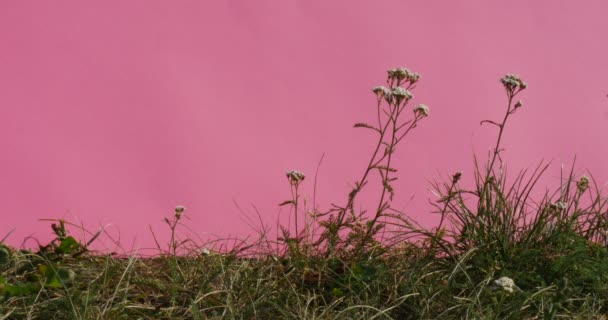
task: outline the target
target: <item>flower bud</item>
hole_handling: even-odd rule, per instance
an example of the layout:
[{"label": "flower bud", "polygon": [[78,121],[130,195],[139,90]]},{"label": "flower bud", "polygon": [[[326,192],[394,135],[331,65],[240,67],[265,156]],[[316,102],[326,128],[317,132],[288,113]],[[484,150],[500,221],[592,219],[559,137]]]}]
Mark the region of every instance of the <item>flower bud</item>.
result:
[{"label": "flower bud", "polygon": [[455,173],[452,178],[452,183],[455,184],[460,180],[462,176],[462,172],[459,171]]},{"label": "flower bud", "polygon": [[185,209],[185,207],[180,205],[179,205],[175,207],[175,217],[177,218],[181,217],[181,216],[183,213]]},{"label": "flower bud", "polygon": [[515,105],[515,107],[514,105],[515,109],[522,107],[523,104],[522,104],[521,100],[518,100]]}]

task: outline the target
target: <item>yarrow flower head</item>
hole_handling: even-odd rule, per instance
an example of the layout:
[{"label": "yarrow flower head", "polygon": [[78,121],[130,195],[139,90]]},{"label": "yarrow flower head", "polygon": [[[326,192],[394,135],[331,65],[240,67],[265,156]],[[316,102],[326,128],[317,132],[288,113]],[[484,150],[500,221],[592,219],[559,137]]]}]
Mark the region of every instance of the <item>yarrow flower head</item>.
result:
[{"label": "yarrow flower head", "polygon": [[392,96],[397,100],[397,104],[401,102],[403,99],[410,100],[413,96],[409,91],[401,87],[397,87],[392,90]]},{"label": "yarrow flower head", "polygon": [[550,209],[555,210],[563,210],[567,208],[567,204],[565,202],[557,201],[559,202],[552,203],[549,205]]},{"label": "yarrow flower head", "polygon": [[420,114],[424,117],[428,116],[429,114],[429,109],[426,105],[422,104],[418,104],[413,110],[415,114]]},{"label": "yarrow flower head", "polygon": [[175,207],[175,216],[176,218],[180,218],[183,213],[185,209],[185,207],[181,205],[179,205]]},{"label": "yarrow flower head", "polygon": [[298,184],[302,181],[304,180],[305,176],[304,174],[300,172],[295,170],[291,170],[286,173],[286,175],[291,185],[292,184]]},{"label": "yarrow flower head", "polygon": [[511,278],[507,277],[502,277],[494,281],[495,287],[495,289],[501,289],[510,293],[512,293],[513,292],[515,287],[516,287],[514,282]]},{"label": "yarrow flower head", "polygon": [[372,90],[376,95],[378,99],[379,103],[383,98],[387,99],[389,98],[391,94],[390,90],[385,87],[381,86],[379,86],[372,89]]},{"label": "yarrow flower head", "polygon": [[387,70],[389,82],[390,81],[397,81],[398,83],[402,81],[407,82],[409,81],[412,85],[413,84],[419,80],[420,76],[420,74],[411,71],[404,67],[399,67],[392,69]]},{"label": "yarrow flower head", "polygon": [[526,89],[527,85],[525,82],[520,79],[518,75],[512,74],[508,74],[505,76],[500,80],[503,85],[508,91],[512,93],[515,89],[519,88],[521,90]]},{"label": "yarrow flower head", "polygon": [[589,185],[589,179],[587,176],[583,175],[579,180],[577,183],[577,188],[581,194],[582,193],[584,192],[588,189]]},{"label": "yarrow flower head", "polygon": [[401,67],[399,67],[395,69],[395,75],[398,80],[408,79],[410,72],[407,68]]},{"label": "yarrow flower head", "polygon": [[409,75],[408,80],[413,84],[417,82],[420,78],[420,74],[413,72],[412,71]]}]

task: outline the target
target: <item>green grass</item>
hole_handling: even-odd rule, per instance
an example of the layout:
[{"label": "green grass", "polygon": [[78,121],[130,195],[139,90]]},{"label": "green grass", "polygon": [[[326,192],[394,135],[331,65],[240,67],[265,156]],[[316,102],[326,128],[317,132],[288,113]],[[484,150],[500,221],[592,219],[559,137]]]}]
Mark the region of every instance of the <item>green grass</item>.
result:
[{"label": "green grass", "polygon": [[[268,227],[260,226],[258,239],[238,242],[229,249],[207,251],[216,243],[197,243],[192,239],[179,240],[179,227],[186,212],[180,207],[166,222],[171,231],[171,240],[166,249],[158,243],[158,254],[152,258],[96,252],[88,248],[102,233],[80,241],[70,235],[67,222],[59,221],[52,226],[57,239],[33,251],[21,250],[0,244],[0,319],[605,319],[608,312],[608,211],[605,197],[592,178],[575,176],[573,168],[561,181],[554,191],[538,198],[538,181],[549,165],[540,165],[530,172],[525,170],[513,177],[506,176],[501,156],[501,141],[508,119],[523,106],[514,99],[528,86],[515,75],[501,79],[508,101],[502,122],[482,121],[498,128],[497,143],[482,167],[476,160],[476,171],[470,177],[457,172],[444,182],[433,183],[437,199],[433,210],[442,217],[439,226],[427,229],[391,206],[394,190],[391,184],[397,178],[392,157],[399,143],[429,115],[427,106],[418,106],[410,113],[405,111],[420,76],[401,68],[388,71],[387,87],[374,88],[378,101],[378,124],[359,123],[354,126],[371,130],[379,137],[367,167],[342,206],[334,205],[326,211],[301,207],[299,188],[306,178],[303,173],[291,171],[286,174],[293,197],[280,204],[292,208],[293,225],[279,227],[281,235],[271,240]],[[379,178],[381,191],[377,206],[364,212],[355,210],[357,198],[373,176]],[[469,179],[471,186],[461,185]]]}]

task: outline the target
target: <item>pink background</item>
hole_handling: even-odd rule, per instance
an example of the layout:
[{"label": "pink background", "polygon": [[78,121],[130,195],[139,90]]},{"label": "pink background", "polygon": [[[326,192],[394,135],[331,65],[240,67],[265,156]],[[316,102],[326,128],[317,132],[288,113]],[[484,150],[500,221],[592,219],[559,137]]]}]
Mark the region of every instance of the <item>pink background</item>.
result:
[{"label": "pink background", "polygon": [[[332,202],[343,204],[351,182],[359,178],[367,162],[374,136],[365,130],[352,128],[353,123],[373,119],[375,107],[371,88],[384,82],[386,68],[403,65],[423,75],[413,102],[428,104],[432,113],[398,151],[395,165],[400,171],[395,206],[430,224],[437,218],[429,213],[430,181],[460,170],[471,177],[473,151],[483,157],[496,137],[494,128],[478,126],[481,119],[497,119],[504,111],[504,93],[497,79],[506,73],[519,73],[530,85],[521,97],[525,105],[509,124],[504,142],[508,164],[513,171],[537,164],[542,158],[554,162],[545,182],[555,188],[561,161],[569,165],[576,154],[580,174],[589,169],[602,186],[607,180],[608,66],[608,6],[605,1],[284,1],[1,1],[0,9],[0,238],[15,229],[8,242],[17,246],[29,234],[43,241],[50,238],[49,222],[37,221],[42,218],[62,218],[81,223],[93,231],[103,224],[113,236],[119,235],[123,248],[153,246],[149,225],[164,242],[168,233],[161,220],[178,204],[185,205],[191,231],[204,236],[248,235],[253,231],[244,221],[255,216],[254,204],[268,224],[274,226],[279,212],[278,203],[290,197],[284,171],[297,168],[308,175],[302,191],[311,198],[314,173],[321,154],[326,153],[318,175],[317,199],[323,210]],[[246,216],[236,208],[233,199],[244,209]]]}]

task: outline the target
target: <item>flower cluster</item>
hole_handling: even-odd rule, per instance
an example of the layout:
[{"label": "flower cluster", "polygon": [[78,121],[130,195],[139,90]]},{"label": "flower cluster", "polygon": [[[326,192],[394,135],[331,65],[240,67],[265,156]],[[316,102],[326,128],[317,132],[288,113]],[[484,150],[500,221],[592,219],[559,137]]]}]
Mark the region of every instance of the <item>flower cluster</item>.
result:
[{"label": "flower cluster", "polygon": [[291,185],[299,184],[302,181],[304,180],[305,176],[304,174],[300,172],[295,170],[291,170],[286,173],[286,175]]},{"label": "flower cluster", "polygon": [[180,205],[179,205],[175,207],[175,217],[179,219],[183,213],[185,209],[185,207]]},{"label": "flower cluster", "polygon": [[516,287],[514,282],[511,278],[507,277],[502,277],[494,281],[495,287],[495,289],[501,289],[510,293],[514,293],[513,292]]},{"label": "flower cluster", "polygon": [[[372,92],[376,95],[379,104],[383,99],[390,105],[400,106],[401,103],[405,101],[405,104],[410,101],[414,97],[408,89],[419,80],[420,76],[418,73],[412,72],[402,66],[397,68],[388,70],[388,81],[389,87],[380,86],[372,88]],[[422,118],[429,115],[429,109],[425,104],[420,104],[413,109],[415,116]],[[404,87],[401,85],[406,85],[409,81],[409,86]]]},{"label": "flower cluster", "polygon": [[413,96],[409,91],[401,87],[396,87],[391,91],[392,98],[393,96],[396,101],[397,105],[399,104],[405,99],[406,101],[411,99]]},{"label": "flower cluster", "polygon": [[554,202],[556,203],[552,203],[549,205],[551,209],[556,210],[562,210],[567,208],[567,204],[563,202]]},{"label": "flower cluster", "polygon": [[577,188],[580,193],[582,193],[586,191],[588,189],[589,185],[589,178],[583,175],[579,180],[577,183]]},{"label": "flower cluster", "polygon": [[429,115],[429,109],[426,105],[422,104],[418,104],[413,110],[415,114],[419,114],[425,117]]},{"label": "flower cluster", "polygon": [[507,90],[508,92],[512,93],[517,89],[519,88],[519,91],[526,89],[527,86],[525,82],[520,79],[517,75],[513,74],[508,74],[502,78],[500,80],[503,85]]},{"label": "flower cluster", "polygon": [[389,100],[391,96],[391,91],[385,87],[381,86],[379,86],[372,89],[372,90],[376,95],[378,99],[378,103],[379,102],[383,99]]},{"label": "flower cluster", "polygon": [[397,81],[397,83],[406,82],[410,82],[408,83],[413,84],[415,83],[419,80],[420,76],[420,74],[413,72],[410,71],[406,68],[402,67],[398,67],[398,68],[388,70],[388,77],[389,81]]}]

